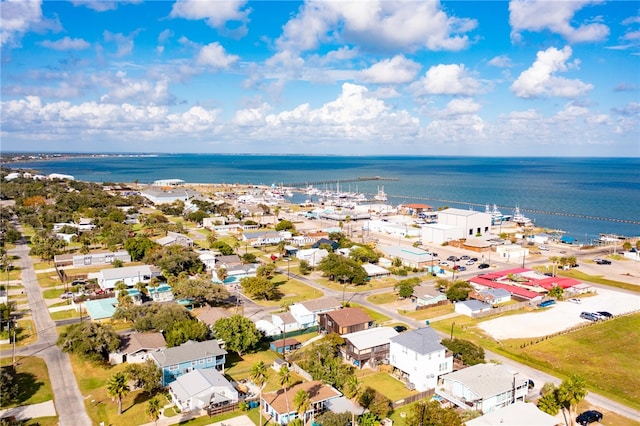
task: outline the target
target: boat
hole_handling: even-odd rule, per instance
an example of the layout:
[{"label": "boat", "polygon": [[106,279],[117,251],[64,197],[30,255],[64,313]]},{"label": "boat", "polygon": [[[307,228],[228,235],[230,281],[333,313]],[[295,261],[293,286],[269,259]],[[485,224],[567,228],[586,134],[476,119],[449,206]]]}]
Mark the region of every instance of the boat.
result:
[{"label": "boat", "polygon": [[485,213],[490,214],[492,218],[492,225],[497,225],[507,221],[511,220],[512,216],[503,214],[498,208],[496,204],[493,204],[492,210],[487,203],[485,209]]},{"label": "boat", "polygon": [[525,217],[521,212],[518,206],[516,206],[514,212],[514,214],[512,218],[512,221],[520,226],[524,227],[528,227],[533,226],[533,224],[530,218]]},{"label": "boat", "polygon": [[387,201],[387,195],[384,191],[384,186],[380,187],[378,187],[378,191],[376,195],[372,198],[377,201],[383,201],[383,202]]}]

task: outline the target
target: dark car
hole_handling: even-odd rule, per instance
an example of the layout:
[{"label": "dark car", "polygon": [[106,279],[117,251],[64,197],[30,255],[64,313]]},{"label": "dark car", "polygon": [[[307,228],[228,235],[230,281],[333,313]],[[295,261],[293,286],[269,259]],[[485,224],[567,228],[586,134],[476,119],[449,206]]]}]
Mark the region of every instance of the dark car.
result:
[{"label": "dark car", "polygon": [[490,267],[490,265],[486,263],[482,263],[478,265],[478,269],[485,269]]},{"label": "dark car", "polygon": [[598,422],[603,418],[603,414],[598,411],[594,410],[589,410],[584,412],[577,416],[576,420],[578,424],[583,425],[587,425],[594,422]]},{"label": "dark car", "polygon": [[533,380],[529,379],[528,380],[528,389],[530,390],[535,388],[535,384]]},{"label": "dark car", "polygon": [[450,256],[446,259],[449,261],[452,261],[457,262],[459,259],[455,256]]},{"label": "dark car", "polygon": [[614,315],[609,312],[605,311],[599,311],[596,313],[603,317],[610,318],[614,317],[612,316]]},{"label": "dark car", "polygon": [[602,259],[596,258],[598,259],[594,259],[594,261],[596,264],[603,265],[610,265],[611,263],[611,261],[606,259]]},{"label": "dark car", "polygon": [[393,327],[394,330],[399,333],[403,332],[407,330],[407,327],[402,325],[398,325]]},{"label": "dark car", "polygon": [[596,315],[592,313],[588,312],[582,312],[580,315],[581,318],[594,322],[597,322],[599,319],[600,318]]},{"label": "dark car", "polygon": [[459,273],[460,272],[466,271],[466,267],[464,266],[459,266],[458,269]]}]

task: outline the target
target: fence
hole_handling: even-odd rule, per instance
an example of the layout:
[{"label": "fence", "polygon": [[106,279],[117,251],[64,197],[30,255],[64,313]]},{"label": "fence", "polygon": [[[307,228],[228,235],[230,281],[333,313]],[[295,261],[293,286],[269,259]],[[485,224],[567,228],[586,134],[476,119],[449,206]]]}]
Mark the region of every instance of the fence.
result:
[{"label": "fence", "polygon": [[412,395],[400,400],[393,402],[392,405],[393,409],[395,409],[423,399],[432,397],[435,393],[435,389],[428,389],[428,390]]},{"label": "fence", "polygon": [[528,301],[518,303],[500,306],[491,309],[491,310],[484,312],[477,312],[472,314],[472,318],[481,318],[493,315],[495,315],[510,311],[522,309],[528,307],[535,307],[537,303]]},{"label": "fence", "polygon": [[279,340],[285,338],[291,338],[305,334],[313,332],[318,332],[319,326],[313,326],[304,329],[286,332],[287,333],[282,333],[267,337],[266,340],[272,341]]},{"label": "fence", "polygon": [[440,306],[447,305],[451,303],[449,300],[443,300],[436,303],[427,305],[416,305],[415,309],[416,311],[421,310],[429,309],[430,308],[434,308]]}]

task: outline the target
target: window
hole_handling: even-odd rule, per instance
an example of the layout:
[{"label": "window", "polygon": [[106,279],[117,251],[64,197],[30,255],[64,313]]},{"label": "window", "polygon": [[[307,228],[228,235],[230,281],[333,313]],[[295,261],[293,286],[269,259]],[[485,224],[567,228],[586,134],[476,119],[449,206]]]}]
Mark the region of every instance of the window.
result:
[{"label": "window", "polygon": [[206,362],[209,363],[213,362],[213,357],[208,357],[207,359],[206,357]]},{"label": "window", "polygon": [[169,371],[175,371],[179,369],[179,366],[177,365],[172,365],[168,367]]},{"label": "window", "polygon": [[204,358],[199,360],[198,359],[198,363],[199,365],[203,365],[205,363],[205,359]]},{"label": "window", "polygon": [[196,361],[195,360],[191,362],[191,366],[196,366]]}]

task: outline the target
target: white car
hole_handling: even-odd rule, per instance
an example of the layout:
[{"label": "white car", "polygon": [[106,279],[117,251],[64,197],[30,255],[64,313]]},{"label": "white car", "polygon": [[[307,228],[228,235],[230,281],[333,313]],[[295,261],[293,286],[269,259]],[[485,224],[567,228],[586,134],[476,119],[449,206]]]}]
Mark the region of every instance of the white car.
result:
[{"label": "white car", "polygon": [[466,263],[466,265],[473,265],[476,263],[472,260],[468,260]]},{"label": "white car", "polygon": [[577,298],[571,298],[567,300],[572,303],[581,304],[581,300]]},{"label": "white car", "polygon": [[440,264],[438,265],[443,266],[449,266],[449,263],[446,261],[442,261],[438,263]]}]

